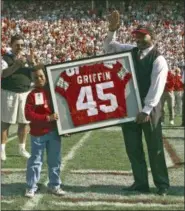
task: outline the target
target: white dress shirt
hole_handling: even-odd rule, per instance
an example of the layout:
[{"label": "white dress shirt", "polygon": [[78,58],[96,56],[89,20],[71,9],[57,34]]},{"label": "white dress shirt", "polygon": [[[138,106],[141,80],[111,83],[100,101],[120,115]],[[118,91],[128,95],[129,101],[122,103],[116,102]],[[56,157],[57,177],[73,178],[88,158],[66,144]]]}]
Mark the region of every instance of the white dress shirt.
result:
[{"label": "white dress shirt", "polygon": [[[151,76],[151,84],[148,92],[146,97],[144,101],[145,105],[143,109],[142,108],[142,112],[149,114],[152,110],[158,103],[163,93],[166,82],[168,71],[168,66],[165,58],[161,55],[156,58],[157,59],[153,62],[153,66]],[[136,47],[136,45],[126,44],[122,44],[116,41],[116,32],[111,32],[109,31],[104,43],[104,49],[106,53],[116,53],[125,51],[130,50],[135,47]],[[141,59],[145,57],[153,48],[155,46],[152,46],[142,51],[142,55]]]}]

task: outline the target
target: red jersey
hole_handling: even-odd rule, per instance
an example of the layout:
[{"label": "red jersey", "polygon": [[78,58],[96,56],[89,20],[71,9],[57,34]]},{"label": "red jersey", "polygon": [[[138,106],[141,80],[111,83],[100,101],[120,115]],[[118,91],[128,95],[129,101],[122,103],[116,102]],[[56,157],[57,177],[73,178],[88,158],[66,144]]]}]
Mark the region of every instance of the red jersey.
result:
[{"label": "red jersey", "polygon": [[174,75],[174,91],[180,91],[184,90],[184,85],[182,81],[182,75]]},{"label": "red jersey", "polygon": [[56,128],[56,123],[54,122],[48,122],[47,120],[47,116],[52,114],[53,113],[52,110],[50,103],[50,94],[48,89],[42,88],[36,88],[30,92],[27,98],[25,108],[25,115],[27,120],[31,121],[30,124],[30,134],[34,136],[41,136],[51,131],[55,128]]},{"label": "red jersey", "polygon": [[99,64],[87,65],[68,70],[62,72],[56,84],[55,91],[63,97],[65,98],[68,103],[69,108],[73,123],[77,126],[94,122],[98,122],[104,120],[123,117],[127,116],[126,102],[125,95],[125,89],[127,84],[131,77],[131,73],[130,73],[123,67],[121,63],[117,62],[116,64],[113,64],[112,68],[108,67],[103,64]]},{"label": "red jersey", "polygon": [[167,79],[165,87],[165,91],[169,92],[174,90],[174,76],[171,71],[169,71],[167,77]]}]

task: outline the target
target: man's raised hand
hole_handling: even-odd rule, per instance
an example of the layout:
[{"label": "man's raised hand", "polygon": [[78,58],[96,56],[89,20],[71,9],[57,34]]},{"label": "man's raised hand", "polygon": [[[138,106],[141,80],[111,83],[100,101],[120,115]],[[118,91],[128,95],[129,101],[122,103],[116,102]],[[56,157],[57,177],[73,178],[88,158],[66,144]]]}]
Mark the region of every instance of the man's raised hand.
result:
[{"label": "man's raised hand", "polygon": [[116,10],[114,10],[111,14],[108,19],[109,19],[109,31],[116,31],[120,26],[120,15],[118,11]]}]

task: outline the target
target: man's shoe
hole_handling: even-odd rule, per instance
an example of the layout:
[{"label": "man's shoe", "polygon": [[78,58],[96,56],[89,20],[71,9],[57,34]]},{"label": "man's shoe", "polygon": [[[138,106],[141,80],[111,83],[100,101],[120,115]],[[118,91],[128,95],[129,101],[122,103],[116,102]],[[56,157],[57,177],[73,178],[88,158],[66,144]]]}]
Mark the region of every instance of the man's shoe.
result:
[{"label": "man's shoe", "polygon": [[67,193],[65,191],[60,188],[48,188],[48,191],[53,194],[60,196],[63,196]]},{"label": "man's shoe", "polygon": [[28,152],[24,149],[19,149],[19,154],[24,157],[27,158],[31,157],[30,156],[29,152]]},{"label": "man's shoe", "polygon": [[1,153],[1,160],[4,161],[6,160],[6,154],[5,150],[2,150]]},{"label": "man's shoe", "polygon": [[149,193],[150,191],[148,186],[146,185],[138,185],[134,183],[135,184],[133,184],[130,186],[122,189],[122,190],[127,191],[137,191],[145,193]]},{"label": "man's shoe", "polygon": [[32,190],[28,190],[27,188],[25,195],[25,197],[32,198],[35,196],[35,192]]},{"label": "man's shoe", "polygon": [[68,134],[65,134],[62,136],[66,137],[70,137],[72,135]]},{"label": "man's shoe", "polygon": [[166,196],[168,193],[168,188],[159,188],[157,192],[158,195],[162,196]]}]

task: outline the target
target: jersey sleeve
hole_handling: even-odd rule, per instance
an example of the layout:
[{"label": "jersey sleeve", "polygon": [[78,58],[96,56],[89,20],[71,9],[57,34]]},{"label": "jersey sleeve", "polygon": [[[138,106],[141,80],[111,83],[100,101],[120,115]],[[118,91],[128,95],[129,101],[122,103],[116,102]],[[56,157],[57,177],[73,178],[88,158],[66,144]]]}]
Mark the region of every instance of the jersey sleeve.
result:
[{"label": "jersey sleeve", "polygon": [[132,74],[123,66],[118,62],[117,61],[116,67],[115,67],[118,72],[117,74],[119,78],[123,83],[124,86],[126,86],[128,82],[132,77]]},{"label": "jersey sleeve", "polygon": [[66,97],[67,91],[69,87],[69,82],[66,80],[69,80],[65,73],[66,72],[62,72],[59,77],[56,83],[55,90],[55,92],[63,96],[64,97]]}]

